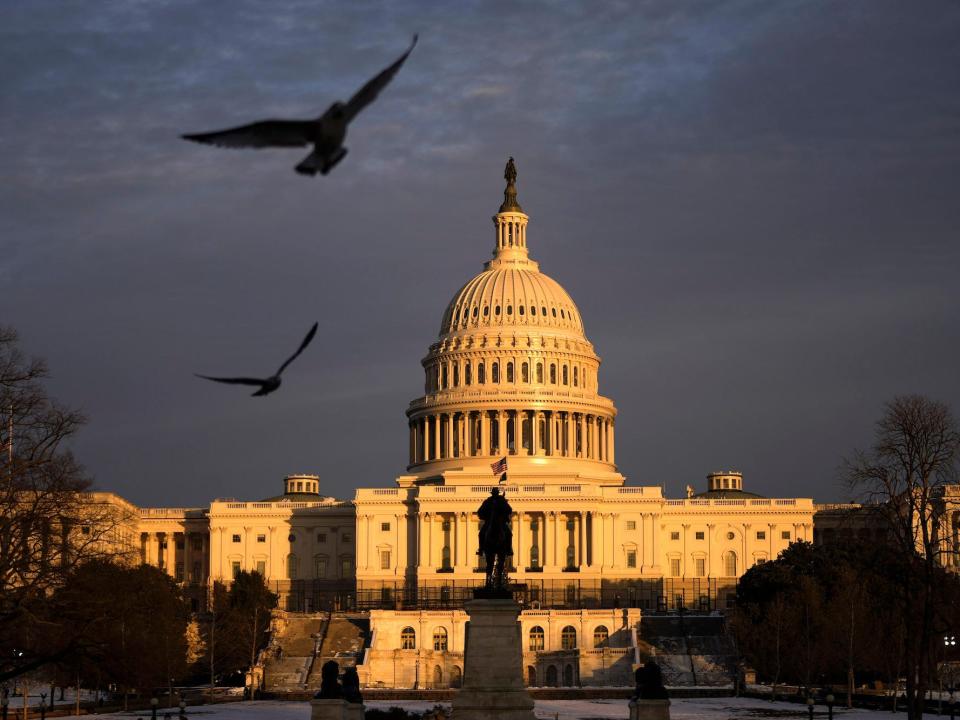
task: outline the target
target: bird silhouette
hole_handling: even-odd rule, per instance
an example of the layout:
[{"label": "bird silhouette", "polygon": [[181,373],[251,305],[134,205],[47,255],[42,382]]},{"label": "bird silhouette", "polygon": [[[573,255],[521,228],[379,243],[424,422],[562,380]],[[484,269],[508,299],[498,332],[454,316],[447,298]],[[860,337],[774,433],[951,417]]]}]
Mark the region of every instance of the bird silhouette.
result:
[{"label": "bird silhouette", "polygon": [[296,172],[304,175],[315,176],[317,172],[325,175],[344,158],[348,151],[343,145],[348,125],[362,109],[374,101],[380,92],[387,86],[416,45],[418,36],[414,35],[412,43],[405,53],[397,60],[369,81],[345,103],[339,101],[332,104],[320,118],[305,120],[264,120],[229,129],[213,132],[181,135],[183,139],[228,148],[303,147],[313,144],[314,150],[295,167]]},{"label": "bird silhouette", "polygon": [[280,367],[274,375],[265,379],[242,377],[215,377],[198,374],[196,376],[205,379],[222,383],[255,386],[260,388],[251,396],[255,397],[268,395],[278,389],[281,384],[281,374],[302,352],[312,341],[318,328],[319,323],[315,322],[294,354],[289,357]]}]

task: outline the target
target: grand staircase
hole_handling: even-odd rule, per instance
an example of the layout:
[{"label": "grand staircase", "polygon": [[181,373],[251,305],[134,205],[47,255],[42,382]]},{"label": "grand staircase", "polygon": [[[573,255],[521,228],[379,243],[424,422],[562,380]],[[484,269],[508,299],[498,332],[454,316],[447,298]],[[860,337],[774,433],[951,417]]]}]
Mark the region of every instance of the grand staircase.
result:
[{"label": "grand staircase", "polygon": [[726,630],[724,618],[720,616],[686,616],[674,614],[662,616],[644,616],[640,623],[640,654],[642,660],[653,659],[660,665],[664,678],[664,684],[671,687],[723,687],[732,685],[735,677],[737,657],[735,646]]},{"label": "grand staircase", "polygon": [[319,689],[322,665],[329,660],[335,660],[342,668],[354,666],[361,662],[364,649],[369,645],[370,631],[369,618],[360,614],[346,613],[333,613],[319,648],[318,654],[306,683],[310,689]]},{"label": "grand staircase", "polygon": [[267,691],[280,693],[302,691],[306,688],[317,654],[318,647],[322,644],[329,624],[329,616],[324,613],[307,615],[287,615],[271,640],[270,649],[264,656],[264,686]]}]

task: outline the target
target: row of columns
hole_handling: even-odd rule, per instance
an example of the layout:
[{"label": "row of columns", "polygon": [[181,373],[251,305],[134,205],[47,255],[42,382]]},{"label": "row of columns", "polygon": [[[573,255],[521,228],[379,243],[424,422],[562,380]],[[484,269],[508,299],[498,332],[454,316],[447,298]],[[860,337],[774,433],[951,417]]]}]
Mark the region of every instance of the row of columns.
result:
[{"label": "row of columns", "polygon": [[499,217],[495,218],[497,234],[497,249],[515,246],[526,247],[526,222],[521,220],[512,220]]},{"label": "row of columns", "polygon": [[[552,512],[530,512],[518,511],[511,518],[513,535],[514,565],[519,569],[541,568],[548,572],[576,568],[616,568],[624,566],[618,550],[617,513],[603,513],[591,511]],[[471,571],[482,563],[476,554],[478,547],[479,520],[474,512],[420,512],[416,518],[416,565],[426,570]],[[644,542],[646,567],[654,565],[657,539],[652,527],[659,517],[651,514],[645,530],[653,537],[652,542]],[[406,557],[406,544],[401,546],[401,556]],[[401,524],[406,516],[397,515]],[[401,530],[398,535],[403,539],[406,533]],[[371,563],[375,556],[369,555]]]},{"label": "row of columns", "polygon": [[409,456],[411,465],[437,460],[478,456],[524,455],[542,455],[589,459],[610,463],[615,461],[613,418],[582,413],[517,409],[509,410],[456,412],[422,416],[409,423]]},{"label": "row of columns", "polygon": [[[208,534],[200,532],[173,533],[161,532],[141,532],[141,556],[142,562],[159,568],[179,581],[198,582],[205,582],[209,574],[210,543]],[[200,563],[199,577],[195,577],[193,565],[196,561]],[[201,538],[201,547],[196,551],[192,545],[197,538]],[[177,563],[181,563],[182,575],[177,577]],[[178,554],[177,543],[182,543],[182,551]]]}]

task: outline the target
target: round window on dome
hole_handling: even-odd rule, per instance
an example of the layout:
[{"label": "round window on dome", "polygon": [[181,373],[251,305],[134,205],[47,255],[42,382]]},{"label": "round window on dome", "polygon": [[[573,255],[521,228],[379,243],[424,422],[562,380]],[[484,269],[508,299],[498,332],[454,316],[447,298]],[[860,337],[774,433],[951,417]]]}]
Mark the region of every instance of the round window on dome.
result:
[{"label": "round window on dome", "polygon": [[541,309],[541,314],[546,317],[547,315],[547,310],[546,306],[543,306]]},{"label": "round window on dome", "polygon": [[496,306],[495,309],[495,315],[498,316],[500,315],[501,310],[500,306]]},{"label": "round window on dome", "polygon": [[485,317],[489,316],[489,306],[485,306],[483,310],[483,313],[484,317]]},{"label": "round window on dome", "polygon": [[537,314],[537,310],[535,306],[531,306],[530,311],[531,315],[535,316]]},{"label": "round window on dome", "polygon": [[560,315],[562,319],[565,319],[565,314],[563,309],[560,310]]},{"label": "round window on dome", "polygon": [[506,311],[507,316],[512,315],[512,306],[510,305],[508,305]]},{"label": "round window on dome", "polygon": [[518,310],[520,316],[524,315],[525,311],[525,310],[524,306],[520,305],[522,306],[518,306]]},{"label": "round window on dome", "polygon": [[478,315],[478,307],[475,306],[473,309],[472,314],[475,319]]},{"label": "round window on dome", "polygon": [[554,308],[552,308],[552,314],[555,319],[557,316],[557,310],[554,306]]}]

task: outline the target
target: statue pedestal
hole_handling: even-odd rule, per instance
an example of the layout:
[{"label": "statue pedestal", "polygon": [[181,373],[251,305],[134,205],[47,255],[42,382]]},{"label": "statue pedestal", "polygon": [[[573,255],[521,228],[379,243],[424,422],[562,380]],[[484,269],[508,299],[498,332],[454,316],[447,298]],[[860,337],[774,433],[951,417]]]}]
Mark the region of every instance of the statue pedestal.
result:
[{"label": "statue pedestal", "polygon": [[670,699],[632,699],[629,703],[629,720],[670,720],[670,715],[669,709],[670,705]]},{"label": "statue pedestal", "polygon": [[478,599],[464,603],[464,607],[470,618],[466,626],[465,658],[462,689],[455,695],[452,705],[452,720],[535,720],[534,703],[523,685],[521,631],[518,619],[521,608],[513,599]]},{"label": "statue pedestal", "polygon": [[347,720],[347,707],[349,703],[342,699],[317,699],[315,698],[310,701],[311,709],[311,720]]}]

